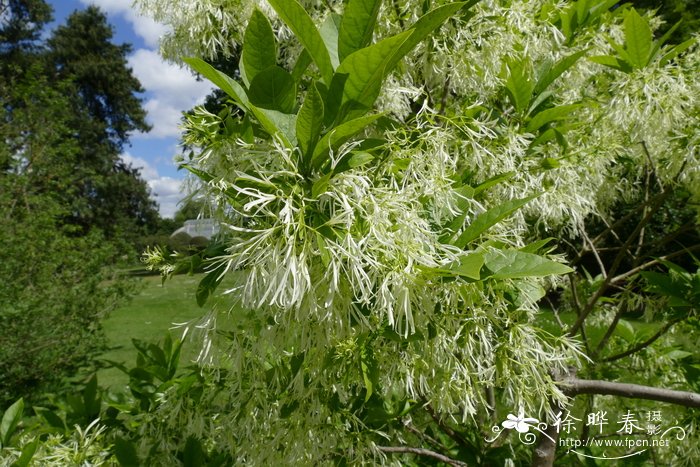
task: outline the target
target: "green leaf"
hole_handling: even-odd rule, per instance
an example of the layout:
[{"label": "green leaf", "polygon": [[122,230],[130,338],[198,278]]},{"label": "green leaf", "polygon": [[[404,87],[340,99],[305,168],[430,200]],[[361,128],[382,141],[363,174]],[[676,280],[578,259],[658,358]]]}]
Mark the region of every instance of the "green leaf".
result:
[{"label": "green leaf", "polygon": [[484,232],[519,209],[531,200],[539,196],[541,194],[537,194],[521,199],[511,200],[494,207],[476,217],[473,221],[452,244],[462,249]]},{"label": "green leaf", "polygon": [[95,373],[89,381],[83,392],[83,402],[85,410],[85,415],[92,420],[99,415],[101,408],[101,398],[98,393],[97,375]]},{"label": "green leaf", "polygon": [[341,144],[354,135],[364,130],[376,120],[382,116],[382,114],[375,114],[358,118],[341,124],[324,135],[320,140],[313,153],[312,160],[313,166],[317,168],[324,164],[327,158],[321,157],[329,152],[327,151],[337,149]]},{"label": "green leaf", "polygon": [[375,360],[373,354],[366,341],[363,341],[360,350],[360,361],[361,371],[366,391],[364,402],[367,403],[374,392],[374,388],[378,385],[378,372]]},{"label": "green leaf", "polygon": [[275,65],[260,72],[252,79],[248,95],[251,103],[260,108],[279,111],[286,114],[292,113],[296,105],[296,83],[290,73],[280,67]]},{"label": "green leaf", "polygon": [[480,272],[485,260],[483,253],[470,253],[470,254],[462,256],[456,261],[449,264],[444,267],[435,269],[435,271],[446,274],[461,276],[475,280],[480,280]]},{"label": "green leaf", "polygon": [[241,60],[242,68],[249,82],[253,80],[260,72],[276,65],[277,57],[277,45],[275,36],[271,26],[266,16],[256,8],[251,16],[245,32],[243,48]]},{"label": "green leaf", "polygon": [[519,293],[515,305],[522,306],[528,303],[535,303],[545,296],[546,292],[544,288],[538,284],[530,281],[517,281],[515,285]]},{"label": "green leaf", "polygon": [[24,446],[18,459],[14,461],[11,465],[11,467],[28,467],[38,447],[40,440],[39,438],[35,438],[33,441]]},{"label": "green leaf", "polygon": [[46,420],[50,427],[56,428],[60,430],[66,430],[66,425],[62,418],[57,415],[53,410],[49,410],[44,408],[35,408],[36,413]]},{"label": "green leaf", "polygon": [[573,111],[582,106],[582,104],[572,104],[568,105],[563,105],[544,110],[535,115],[528,123],[526,127],[527,132],[533,133],[540,129],[544,125],[560,120],[565,119],[570,116]]},{"label": "green leaf", "polygon": [[622,319],[620,319],[616,328],[615,333],[621,337],[627,342],[630,343],[635,341],[635,329],[629,321]]},{"label": "green leaf", "polygon": [[629,72],[629,66],[622,62],[616,57],[607,55],[603,56],[597,56],[589,57],[588,59],[593,62],[624,72]]},{"label": "green leaf", "polygon": [[545,238],[531,243],[519,249],[519,250],[527,253],[531,253],[536,254],[548,244],[555,240],[552,236],[548,238]]},{"label": "green leaf", "polygon": [[390,70],[390,64],[399,46],[411,36],[411,30],[386,38],[379,42],[350,54],[340,65],[336,72],[340,74],[348,74],[344,87],[343,102],[351,102],[366,110],[371,109],[380,92],[382,83]]},{"label": "green leaf", "polygon": [[216,69],[201,59],[193,57],[183,59],[192,69],[210,81],[220,89],[233,98],[236,103],[243,109],[247,109],[248,103],[248,99],[244,89],[230,77],[224,73]]},{"label": "green leaf", "polygon": [[23,415],[24,407],[24,403],[23,398],[20,398],[7,409],[4,413],[1,421],[0,422],[0,448],[9,445],[12,436]]},{"label": "green leaf", "polygon": [[668,62],[672,60],[681,53],[688,49],[695,42],[695,38],[692,38],[680,44],[679,44],[672,48],[660,58],[659,64],[662,66],[666,65]]},{"label": "green leaf", "polygon": [[329,172],[321,177],[313,183],[312,190],[312,198],[316,199],[322,194],[326,192],[332,173]]},{"label": "green leaf", "polygon": [[344,9],[343,16],[338,38],[338,53],[341,62],[352,53],[367,46],[371,41],[378,14],[382,1],[380,0],[349,0]]},{"label": "green leaf", "polygon": [[347,162],[348,167],[351,169],[356,168],[362,166],[371,161],[374,160],[374,156],[367,152],[360,152],[352,153]]},{"label": "green leaf", "polygon": [[196,298],[198,306],[202,307],[221,282],[223,279],[223,274],[226,269],[226,263],[223,263],[213,270],[207,273],[205,277],[200,282],[197,288],[196,294]]},{"label": "green leaf", "polygon": [[356,51],[346,57],[338,68],[337,72],[350,74],[345,86],[344,102],[354,102],[364,111],[370,110],[380,92],[382,83],[391,70],[397,65],[399,61],[419,43],[440,26],[451,16],[469,4],[463,2],[453,2],[435,9],[418,19],[410,29],[394,36],[385,39],[371,46]]},{"label": "green leaf", "polygon": [[679,21],[673,26],[658,40],[654,42],[652,49],[650,53],[650,59],[653,59],[657,54],[660,49],[668,40],[676,30],[682,23],[682,21]]},{"label": "green leaf", "polygon": [[571,268],[563,264],[548,259],[542,256],[517,250],[491,250],[485,256],[485,265],[492,273],[489,277],[493,279],[502,279],[532,277],[540,277],[544,276],[566,274],[573,271]]},{"label": "green leaf", "polygon": [[293,68],[292,73],[293,78],[298,82],[301,78],[308,67],[312,63],[312,59],[307,50],[303,49],[296,61]]},{"label": "green leaf", "polygon": [[538,76],[538,80],[534,90],[534,94],[539,94],[546,90],[551,84],[553,82],[576,63],[588,50],[583,50],[567,56],[558,61],[554,66],[545,70]]},{"label": "green leaf", "polygon": [[251,110],[263,127],[269,134],[280,136],[284,144],[289,148],[294,148],[296,145],[296,140],[295,125],[296,115],[289,113],[284,113],[274,110],[261,109],[251,105]]},{"label": "green leaf", "polygon": [[325,97],[324,125],[328,127],[332,126],[337,117],[343,102],[344,90],[345,84],[349,76],[347,73],[335,73]]},{"label": "green leaf", "polygon": [[200,467],[206,465],[206,458],[204,450],[200,441],[193,436],[189,436],[187,439],[183,455],[183,463],[184,467]]},{"label": "green leaf", "polygon": [[511,59],[506,64],[507,75],[505,85],[511,101],[517,112],[522,113],[528,108],[535,88],[535,83],[532,76],[531,65],[527,57],[520,59]]},{"label": "green leaf", "polygon": [[690,352],[684,351],[683,350],[673,349],[665,354],[664,356],[672,360],[681,360],[685,358],[694,355]]},{"label": "green leaf", "polygon": [[324,105],[323,100],[315,85],[316,84],[312,84],[309,89],[297,116],[296,123],[296,134],[298,143],[303,155],[306,155],[313,150],[318,139],[323,126],[324,112]]},{"label": "green leaf", "polygon": [[623,24],[625,34],[626,50],[631,65],[636,68],[643,68],[649,63],[651,48],[652,50],[652,32],[646,20],[641,17],[633,7],[626,11]]},{"label": "green leaf", "polygon": [[121,466],[130,467],[137,467],[142,465],[137,453],[134,443],[122,437],[117,437],[115,440],[113,450],[118,461]]},{"label": "green leaf", "polygon": [[508,172],[496,175],[486,180],[473,188],[474,191],[473,196],[477,196],[482,192],[495,185],[503,181],[507,180],[511,178],[515,175],[515,172]]},{"label": "green leaf", "polygon": [[268,3],[272,6],[279,16],[289,27],[309,54],[321,73],[322,79],[326,84],[330,84],[333,74],[333,66],[332,66],[329,53],[325,46],[322,38],[313,21],[304,8],[297,0],[268,0]]},{"label": "green leaf", "polygon": [[337,68],[340,62],[338,55],[338,42],[339,30],[341,19],[340,15],[332,13],[327,16],[320,28],[320,33],[330,57],[331,63],[334,69]]},{"label": "green leaf", "polygon": [[409,38],[402,44],[390,63],[390,70],[406,55],[429,35],[441,26],[447,19],[451,17],[460,10],[469,8],[478,2],[478,0],[471,0],[467,2],[452,2],[438,7],[427,13],[417,20],[409,29],[413,32]]}]

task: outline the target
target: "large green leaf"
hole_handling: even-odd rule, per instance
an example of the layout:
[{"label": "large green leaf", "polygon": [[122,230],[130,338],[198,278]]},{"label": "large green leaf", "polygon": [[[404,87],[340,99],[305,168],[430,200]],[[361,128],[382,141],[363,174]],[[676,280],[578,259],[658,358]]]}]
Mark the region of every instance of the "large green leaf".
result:
[{"label": "large green leaf", "polygon": [[367,128],[369,125],[382,116],[382,114],[374,114],[367,116],[361,117],[341,124],[324,135],[317,144],[312,157],[312,165],[317,168],[322,166],[326,159],[322,156],[328,153],[328,151],[336,149],[349,138]]},{"label": "large green leaf", "polygon": [[323,80],[326,84],[330,84],[333,74],[333,68],[329,53],[321,36],[313,21],[304,8],[297,0],[268,0],[268,2],[275,10],[279,16],[289,27],[309,54],[320,71]]},{"label": "large green leaf", "polygon": [[13,434],[22,417],[24,409],[24,402],[22,398],[20,398],[7,409],[4,413],[1,421],[0,422],[0,448],[4,447],[8,445]]},{"label": "large green leaf", "polygon": [[540,194],[536,194],[525,198],[512,200],[506,202],[492,208],[478,216],[474,220],[452,244],[459,248],[465,248],[467,244],[475,239],[487,230],[519,209],[532,199],[536,198]]},{"label": "large green leaf", "polygon": [[275,65],[260,72],[252,79],[248,93],[249,98],[251,103],[260,108],[279,111],[283,113],[292,113],[296,105],[296,83],[290,73],[280,67]]},{"label": "large green leaf", "polygon": [[196,299],[197,303],[201,308],[216,289],[223,279],[226,268],[226,263],[222,263],[212,271],[208,272],[198,285],[196,293]]},{"label": "large green leaf", "polygon": [[573,111],[581,106],[581,104],[572,104],[568,105],[563,105],[544,110],[535,115],[528,123],[526,127],[526,131],[531,132],[535,132],[545,125],[552,122],[565,119],[570,116]]},{"label": "large green leaf", "polygon": [[323,100],[315,85],[311,85],[297,116],[296,123],[296,133],[298,143],[303,155],[312,151],[317,141],[323,126],[324,112],[324,105]]},{"label": "large green leaf", "polygon": [[331,63],[334,69],[338,67],[339,63],[338,48],[338,40],[341,17],[334,13],[327,16],[320,29],[320,33],[330,57]]},{"label": "large green leaf", "polygon": [[114,441],[113,451],[120,465],[129,467],[142,465],[142,463],[138,456],[135,444],[131,441],[119,436]]},{"label": "large green leaf", "polygon": [[183,59],[194,71],[200,74],[211,82],[231,97],[245,111],[248,107],[248,99],[245,90],[236,82],[230,77],[199,58],[193,57],[189,57]]},{"label": "large green leaf", "polygon": [[365,48],[355,51],[344,59],[338,68],[337,72],[350,74],[344,89],[344,101],[357,103],[359,107],[365,111],[369,110],[373,105],[380,92],[382,83],[388,74],[398,63],[405,56],[420,42],[440,26],[451,16],[469,4],[465,2],[454,2],[434,9],[423,16],[408,30]]},{"label": "large green leaf", "polygon": [[471,7],[479,1],[477,0],[471,0],[467,2],[452,2],[434,9],[424,15],[415,22],[411,27],[412,34],[400,47],[397,51],[390,64],[390,70],[406,55],[429,35],[438,28],[449,18],[459,11]]},{"label": "large green leaf", "polygon": [[251,17],[245,32],[241,63],[242,61],[242,70],[247,78],[248,82],[252,81],[260,72],[276,65],[277,55],[277,46],[275,36],[271,26],[266,16],[257,9],[255,9]]},{"label": "large green leaf", "polygon": [[483,253],[471,253],[461,257],[456,261],[449,264],[444,267],[435,269],[436,272],[456,276],[461,276],[475,280],[480,280],[480,272],[485,260]]},{"label": "large green leaf", "polygon": [[646,20],[641,17],[633,7],[626,12],[624,19],[624,27],[626,47],[626,51],[629,58],[630,65],[636,68],[643,68],[648,64],[652,47],[652,32]]},{"label": "large green leaf", "polygon": [[546,90],[555,80],[575,64],[588,50],[583,50],[567,56],[558,61],[557,63],[550,67],[546,67],[540,71],[537,82],[534,89],[534,94],[539,94]]},{"label": "large green leaf", "polygon": [[411,36],[413,31],[409,30],[381,41],[368,47],[359,50],[349,55],[340,65],[337,70],[337,74],[347,74],[348,77],[344,84],[343,102],[355,102],[360,107],[366,110],[371,109],[380,92],[382,83],[390,69],[389,65],[401,44]]},{"label": "large green leaf", "polygon": [[381,0],[349,0],[344,10],[343,16],[338,38],[338,54],[341,62],[352,53],[365,47],[371,42],[373,31],[375,26],[378,13],[382,2]]},{"label": "large green leaf", "polygon": [[506,89],[510,97],[511,101],[517,112],[521,113],[528,109],[536,84],[532,76],[531,64],[526,57],[521,59],[510,59],[507,63]]},{"label": "large green leaf", "polygon": [[491,250],[485,256],[485,265],[492,273],[489,277],[495,279],[524,278],[522,277],[541,277],[551,275],[567,274],[573,271],[571,268],[563,264],[548,259],[542,256],[517,250]]}]

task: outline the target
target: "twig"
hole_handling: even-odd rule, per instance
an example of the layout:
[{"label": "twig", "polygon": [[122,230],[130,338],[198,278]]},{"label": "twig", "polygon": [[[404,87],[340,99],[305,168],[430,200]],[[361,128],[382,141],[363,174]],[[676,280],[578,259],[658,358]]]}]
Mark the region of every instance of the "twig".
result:
[{"label": "twig", "polygon": [[438,441],[425,433],[412,426],[409,422],[405,422],[404,426],[407,430],[411,432],[420,438],[420,439],[428,442],[434,446],[444,451],[448,451],[448,448]]},{"label": "twig", "polygon": [[609,326],[606,332],[596,347],[595,351],[590,356],[595,359],[595,358],[601,351],[607,343],[615,330],[622,316],[627,310],[627,302],[623,302],[616,313],[613,320]]},{"label": "twig", "polygon": [[672,258],[693,251],[700,249],[700,244],[692,246],[658,258],[647,262],[641,265],[631,269],[617,276],[613,277],[610,281],[611,285],[612,284],[619,282],[651,266],[655,265]]},{"label": "twig", "polygon": [[450,427],[443,422],[438,416],[430,404],[426,400],[424,406],[424,407],[431,417],[441,430],[460,445],[463,446],[469,446],[465,439],[458,433]]},{"label": "twig", "polygon": [[467,464],[458,460],[448,457],[444,455],[427,449],[403,446],[394,447],[378,446],[377,447],[380,451],[388,453],[408,453],[432,458],[453,466],[460,467],[466,467]]},{"label": "twig", "polygon": [[617,271],[630,247],[639,233],[650,220],[653,214],[671,193],[669,188],[654,198],[655,201],[653,206],[639,222],[632,233],[631,233],[614,259],[612,264],[608,271],[608,275],[600,286],[587,302],[582,312],[567,333],[570,337],[576,335],[600,298],[604,295],[611,283],[611,276]]},{"label": "twig", "polygon": [[649,346],[658,339],[666,332],[675,324],[683,320],[685,318],[679,318],[668,322],[663,326],[651,337],[645,341],[625,351],[606,358],[601,361],[606,362],[610,362],[618,360],[628,356],[641,350]]},{"label": "twig", "polygon": [[603,278],[607,278],[607,273],[604,265],[594,244],[583,228],[582,234],[586,243],[587,243],[597,262],[600,268]]}]

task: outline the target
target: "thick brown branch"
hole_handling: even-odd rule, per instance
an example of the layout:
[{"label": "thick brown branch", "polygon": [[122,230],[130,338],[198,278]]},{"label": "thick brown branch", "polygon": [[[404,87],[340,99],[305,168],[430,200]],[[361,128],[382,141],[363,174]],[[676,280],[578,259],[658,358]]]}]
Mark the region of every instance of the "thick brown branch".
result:
[{"label": "thick brown branch", "polygon": [[700,407],[700,394],[690,392],[665,389],[633,384],[603,381],[597,380],[587,380],[575,378],[568,378],[561,382],[566,385],[565,390],[568,395],[573,396],[580,394],[590,394],[613,395],[622,397],[651,400],[670,403],[687,407]]},{"label": "thick brown branch", "polygon": [[467,467],[466,463],[460,461],[430,450],[422,448],[409,447],[405,446],[394,447],[376,446],[379,450],[386,453],[413,454],[432,458],[453,466],[460,467]]}]

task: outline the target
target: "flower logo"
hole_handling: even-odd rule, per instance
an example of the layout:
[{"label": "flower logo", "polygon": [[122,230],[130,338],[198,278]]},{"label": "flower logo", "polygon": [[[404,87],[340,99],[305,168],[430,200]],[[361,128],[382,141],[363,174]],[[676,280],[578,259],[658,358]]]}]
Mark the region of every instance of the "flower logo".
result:
[{"label": "flower logo", "polygon": [[507,420],[502,422],[502,426],[507,429],[516,429],[520,433],[527,433],[532,425],[532,424],[536,424],[539,422],[537,419],[524,417],[523,411],[519,411],[518,417],[512,414],[507,414]]}]

